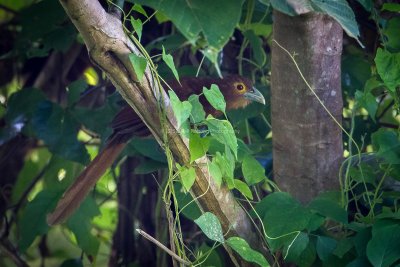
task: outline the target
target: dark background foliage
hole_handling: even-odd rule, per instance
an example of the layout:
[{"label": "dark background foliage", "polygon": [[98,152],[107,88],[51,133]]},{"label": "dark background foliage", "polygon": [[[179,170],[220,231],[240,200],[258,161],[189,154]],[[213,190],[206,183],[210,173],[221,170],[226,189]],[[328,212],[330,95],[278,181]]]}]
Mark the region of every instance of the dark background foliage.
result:
[{"label": "dark background foliage", "polygon": [[[228,9],[219,11],[214,1],[197,1],[196,10],[175,1],[128,1],[124,7],[126,27],[138,37],[157,65],[157,72],[166,79],[173,79],[173,74],[161,58],[162,46],[172,56],[180,76],[211,75],[237,73],[251,78],[267,100],[265,108],[253,103],[244,110],[230,112],[228,116],[238,137],[244,141],[239,144],[239,155],[253,155],[263,167],[246,158],[238,159],[256,174],[249,174],[244,165],[235,169],[235,178],[265,175],[270,179],[251,187],[257,213],[265,228],[265,239],[281,261],[292,262],[300,266],[393,266],[400,261],[400,215],[398,207],[400,170],[399,110],[400,58],[400,5],[389,1],[349,1],[360,30],[359,40],[366,46],[362,49],[356,40],[345,35],[342,65],[342,85],[345,105],[343,125],[363,151],[356,152],[348,136],[344,136],[347,162],[344,166],[341,191],[324,193],[305,207],[286,193],[276,192],[273,183],[269,102],[270,52],[272,37],[272,6],[286,13],[291,13],[275,1],[223,1]],[[81,38],[57,1],[4,1],[0,2],[0,189],[0,229],[0,266],[81,266],[95,261],[97,265],[166,266],[171,264],[169,257],[135,232],[139,227],[166,245],[169,241],[167,223],[161,189],[165,182],[167,162],[162,150],[152,138],[134,138],[118,161],[101,179],[93,192],[65,225],[50,228],[46,222],[46,214],[52,210],[66,188],[104,144],[111,132],[110,123],[123,101],[103,74],[89,59]],[[201,214],[194,204],[186,206],[192,198],[182,192],[180,183],[176,183],[176,196],[180,207],[185,207],[179,217],[190,259],[200,262],[214,244],[193,222]],[[202,265],[230,266],[229,259],[221,247],[216,247]],[[210,146],[210,154],[222,150],[215,141]],[[181,21],[177,19],[176,12],[188,14]],[[235,189],[234,194],[240,199],[244,197]],[[243,205],[251,211],[247,201]],[[351,21],[344,24],[352,27]]]}]

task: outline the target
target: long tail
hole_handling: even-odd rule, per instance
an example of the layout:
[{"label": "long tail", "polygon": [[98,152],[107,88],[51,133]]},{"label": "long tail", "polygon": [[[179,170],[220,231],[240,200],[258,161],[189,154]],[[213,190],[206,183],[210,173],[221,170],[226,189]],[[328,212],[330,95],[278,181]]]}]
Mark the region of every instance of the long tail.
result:
[{"label": "long tail", "polygon": [[116,138],[112,138],[106,146],[85,169],[67,190],[59,201],[54,211],[47,216],[47,224],[52,225],[63,223],[79,206],[99,179],[112,164],[128,143],[122,142]]}]

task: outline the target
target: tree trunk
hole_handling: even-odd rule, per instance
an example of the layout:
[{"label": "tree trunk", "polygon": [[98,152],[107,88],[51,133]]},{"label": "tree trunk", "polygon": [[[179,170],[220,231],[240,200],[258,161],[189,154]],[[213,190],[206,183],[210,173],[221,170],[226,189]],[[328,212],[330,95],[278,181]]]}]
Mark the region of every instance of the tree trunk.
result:
[{"label": "tree trunk", "polygon": [[[338,175],[343,153],[341,129],[324,108],[302,78],[294,63],[289,56],[278,44],[274,43],[272,53],[272,87],[271,91],[273,139],[273,158],[274,178],[281,189],[290,193],[301,202],[306,203],[321,192],[326,190],[338,188]],[[274,10],[274,22],[273,29],[274,39],[283,47],[293,54],[305,78],[330,112],[340,124],[342,113],[341,70],[342,30],[339,24],[329,17],[325,15],[313,13],[291,17]]]}]

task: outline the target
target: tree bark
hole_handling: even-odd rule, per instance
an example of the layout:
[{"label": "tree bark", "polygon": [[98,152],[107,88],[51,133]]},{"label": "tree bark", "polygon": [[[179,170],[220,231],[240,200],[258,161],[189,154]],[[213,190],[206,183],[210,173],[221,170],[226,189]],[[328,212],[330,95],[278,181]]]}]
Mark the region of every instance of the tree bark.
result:
[{"label": "tree bark", "polygon": [[[166,147],[164,141],[168,141],[168,146],[175,160],[182,165],[189,164],[190,158],[187,143],[178,133],[174,117],[169,106],[168,98],[163,90],[158,87],[148,68],[143,79],[139,83],[128,57],[130,53],[141,54],[138,49],[125,34],[121,22],[116,17],[109,14],[104,10],[98,1],[90,0],[60,0],[63,7],[82,36],[91,58],[107,75],[123,97],[142,119],[162,147]],[[201,208],[205,211],[210,211],[219,218],[224,232],[229,234],[225,237],[239,236],[247,240],[253,248],[260,250],[262,242],[254,230],[252,225],[246,214],[236,201],[227,188],[218,189],[203,162],[195,167],[197,176],[191,192],[196,197]],[[238,266],[249,266],[239,255],[230,251],[231,260]],[[166,118],[161,121],[160,106],[166,111]]]},{"label": "tree bark", "polygon": [[[287,53],[274,42],[272,53],[272,87],[271,91],[273,139],[273,158],[274,178],[281,189],[290,193],[301,202],[306,203],[321,192],[326,190],[338,188],[339,169],[343,154],[342,137],[341,129],[324,108],[306,84]],[[342,30],[339,24],[331,18],[325,15],[313,13],[291,17],[274,10],[273,34],[276,41],[291,53],[296,55],[295,58],[305,78],[330,112],[340,124],[342,115],[341,70]]]}]

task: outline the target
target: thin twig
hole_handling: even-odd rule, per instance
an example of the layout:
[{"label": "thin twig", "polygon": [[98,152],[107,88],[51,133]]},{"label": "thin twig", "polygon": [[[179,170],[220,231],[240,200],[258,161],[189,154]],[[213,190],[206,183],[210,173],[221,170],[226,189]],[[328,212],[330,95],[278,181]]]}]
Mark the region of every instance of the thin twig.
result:
[{"label": "thin twig", "polygon": [[157,240],[142,230],[140,229],[136,229],[137,232],[145,238],[156,245],[167,253],[176,260],[183,264],[187,266],[191,266],[192,264],[192,263],[183,259],[177,255],[172,251],[165,246]]}]

